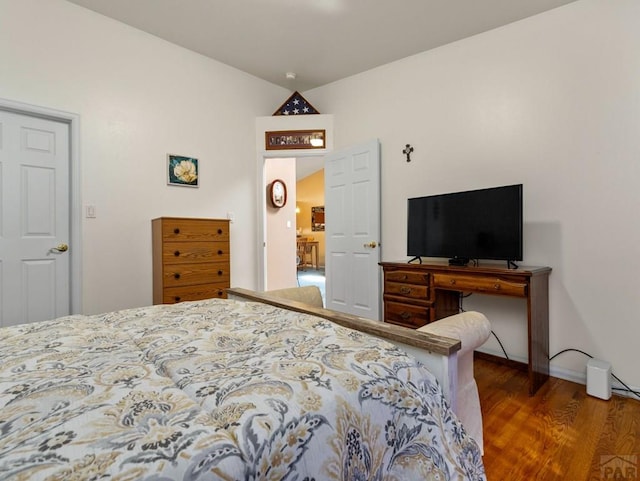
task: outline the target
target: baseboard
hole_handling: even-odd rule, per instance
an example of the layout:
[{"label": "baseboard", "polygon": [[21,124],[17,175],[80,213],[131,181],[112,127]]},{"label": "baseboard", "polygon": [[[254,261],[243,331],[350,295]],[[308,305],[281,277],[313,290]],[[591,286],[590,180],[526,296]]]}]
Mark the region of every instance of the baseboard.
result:
[{"label": "baseboard", "polygon": [[[475,356],[515,368],[522,371],[524,365],[524,370],[527,371],[527,358],[516,356],[512,356],[507,360],[502,352],[487,350],[484,349],[475,351]],[[550,376],[584,385],[586,389],[586,362],[585,364],[585,370],[580,372],[559,367],[552,364],[550,366]],[[612,379],[612,386],[614,394],[637,399],[639,398],[630,392],[617,390],[618,389],[627,389],[615,379]],[[640,388],[631,386],[630,387],[633,391],[640,392]]]},{"label": "baseboard", "polygon": [[507,366],[511,368],[526,372],[528,371],[528,367],[527,363],[512,359],[506,359],[505,357],[484,351],[474,351],[474,358],[479,359],[483,359],[491,362],[496,363]]}]

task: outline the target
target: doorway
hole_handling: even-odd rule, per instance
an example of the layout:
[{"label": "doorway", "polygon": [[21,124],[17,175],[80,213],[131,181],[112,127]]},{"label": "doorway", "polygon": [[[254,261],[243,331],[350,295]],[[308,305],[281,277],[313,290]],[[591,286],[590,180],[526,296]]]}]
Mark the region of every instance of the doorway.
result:
[{"label": "doorway", "polygon": [[287,200],[284,206],[274,207],[268,199],[263,211],[265,222],[265,262],[264,285],[266,290],[313,284],[325,291],[324,272],[324,233],[312,226],[312,210],[324,202],[324,158],[320,156],[307,156],[298,155],[268,158],[264,158],[264,183],[269,191],[269,184],[278,178],[286,184]]},{"label": "doorway", "polygon": [[[326,299],[325,308],[379,320],[382,305],[380,288],[381,276],[378,264],[381,257],[380,246],[380,146],[377,138],[367,142],[324,154],[324,169],[327,215],[326,231],[327,251],[325,257]],[[275,250],[288,249],[296,243],[268,241],[267,219],[270,214],[265,195],[260,203],[263,229],[261,259],[258,266],[261,281],[259,289],[266,290],[279,288],[268,283],[268,273],[269,247]],[[264,190],[273,180],[267,169],[267,161],[272,157],[261,151],[259,155],[260,180],[260,190]],[[295,265],[296,247],[292,247],[283,260],[282,264],[275,266],[275,270],[287,273],[290,261]],[[290,232],[295,239],[296,233],[291,228],[293,222],[284,217]],[[288,153],[290,158],[305,157],[305,155]],[[294,287],[297,283],[295,279],[284,287]]]},{"label": "doorway", "polygon": [[325,255],[326,248],[325,235],[324,203],[325,199],[324,182],[324,157],[296,159],[296,250],[297,280],[299,286],[316,285],[320,290],[324,302],[326,298]]}]

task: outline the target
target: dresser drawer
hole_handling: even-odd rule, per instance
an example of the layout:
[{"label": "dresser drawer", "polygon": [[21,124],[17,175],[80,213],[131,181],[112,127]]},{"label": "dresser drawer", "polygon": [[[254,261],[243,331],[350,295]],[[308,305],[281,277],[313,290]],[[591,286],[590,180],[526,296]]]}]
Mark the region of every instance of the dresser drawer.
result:
[{"label": "dresser drawer", "polygon": [[418,328],[423,326],[431,321],[431,308],[412,305],[390,301],[385,301],[384,305],[385,309],[384,315],[385,317],[385,322],[391,323],[411,328]]},{"label": "dresser drawer", "polygon": [[229,265],[225,262],[219,263],[180,264],[169,264],[165,265],[163,276],[164,287],[173,287],[200,284],[224,283],[228,285],[230,281]]},{"label": "dresser drawer", "polygon": [[385,271],[385,281],[397,282],[406,283],[428,285],[429,281],[429,273],[414,272],[408,271],[403,271],[400,270],[396,271]]},{"label": "dresser drawer", "polygon": [[384,289],[385,294],[400,296],[412,299],[428,300],[428,293],[429,289],[427,285],[408,284],[393,282],[385,282]]},{"label": "dresser drawer", "polygon": [[162,222],[162,235],[163,241],[223,241],[227,242],[229,239],[229,225],[228,221],[200,219],[180,219],[164,218]]},{"label": "dresser drawer", "polygon": [[162,259],[164,264],[184,263],[205,262],[229,262],[229,244],[226,242],[165,242],[162,247]]},{"label": "dresser drawer", "polygon": [[214,298],[226,298],[226,290],[227,286],[223,284],[216,285],[211,284],[202,285],[165,288],[163,292],[163,304],[169,304],[186,301],[193,301]]},{"label": "dresser drawer", "polygon": [[519,297],[527,297],[527,284],[502,278],[482,277],[444,274],[437,273],[433,275],[433,284],[435,288],[473,292],[480,292],[489,294],[493,293]]}]

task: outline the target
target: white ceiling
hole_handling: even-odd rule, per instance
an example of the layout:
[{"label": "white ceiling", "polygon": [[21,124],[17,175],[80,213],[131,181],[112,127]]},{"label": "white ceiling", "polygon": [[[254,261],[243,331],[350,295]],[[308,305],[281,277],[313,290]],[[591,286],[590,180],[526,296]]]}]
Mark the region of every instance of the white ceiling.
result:
[{"label": "white ceiling", "polygon": [[324,157],[297,157],[296,160],[296,180],[300,180],[324,168]]},{"label": "white ceiling", "polygon": [[[370,69],[421,52],[522,19],[576,0],[67,0],[112,18],[291,90],[305,91]],[[296,80],[285,78],[286,72],[296,72]]]},{"label": "white ceiling", "polygon": [[[304,91],[473,35],[570,3],[576,0],[67,0],[109,17],[293,91]],[[323,158],[303,158],[297,160],[297,179],[304,178],[323,167]],[[286,79],[286,72],[295,72],[296,79]]]}]

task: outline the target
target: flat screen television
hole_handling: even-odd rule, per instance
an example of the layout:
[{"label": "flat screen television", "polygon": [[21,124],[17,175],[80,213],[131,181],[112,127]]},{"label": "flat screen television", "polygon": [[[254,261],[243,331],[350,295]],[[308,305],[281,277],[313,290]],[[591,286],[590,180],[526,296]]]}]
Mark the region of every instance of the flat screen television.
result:
[{"label": "flat screen television", "polygon": [[449,258],[450,264],[465,265],[472,259],[505,260],[511,265],[515,261],[521,261],[523,257],[523,184],[512,185],[413,198],[408,199],[408,218],[407,255],[417,259],[424,257]]}]

